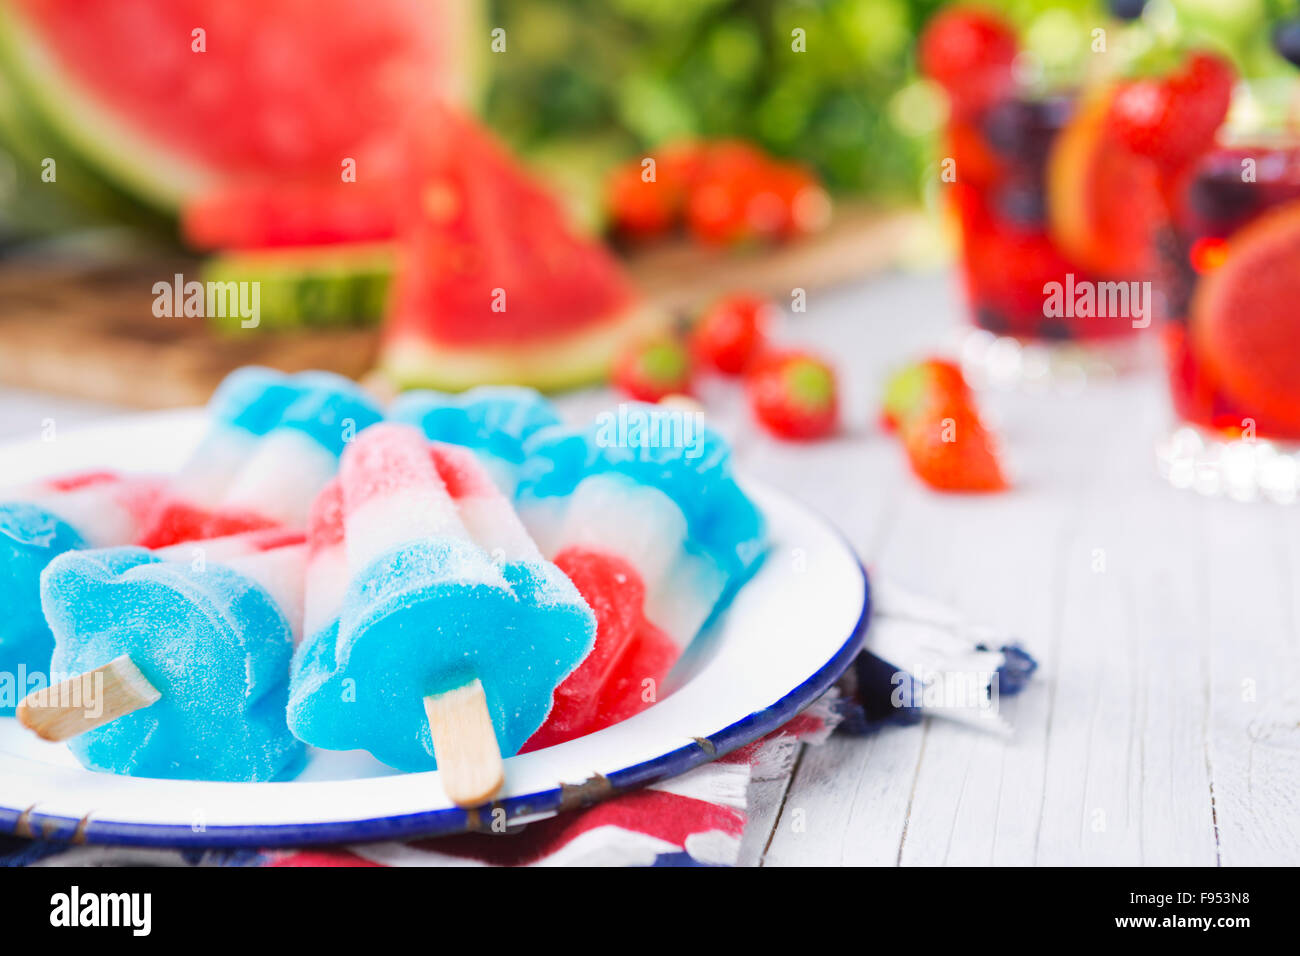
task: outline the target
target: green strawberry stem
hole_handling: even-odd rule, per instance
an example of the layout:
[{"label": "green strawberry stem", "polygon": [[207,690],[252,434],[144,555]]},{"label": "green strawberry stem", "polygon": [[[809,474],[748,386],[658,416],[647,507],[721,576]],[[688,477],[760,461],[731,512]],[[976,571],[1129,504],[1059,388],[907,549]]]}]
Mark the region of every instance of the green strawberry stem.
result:
[{"label": "green strawberry stem", "polygon": [[784,383],[788,395],[795,404],[806,409],[820,411],[829,406],[833,400],[835,388],[834,379],[826,368],[816,363],[805,361],[797,361],[785,370]]},{"label": "green strawberry stem", "polygon": [[657,342],[647,347],[640,358],[639,367],[641,375],[649,382],[664,385],[670,385],[683,381],[689,370],[689,360],[684,348],[674,342]]}]

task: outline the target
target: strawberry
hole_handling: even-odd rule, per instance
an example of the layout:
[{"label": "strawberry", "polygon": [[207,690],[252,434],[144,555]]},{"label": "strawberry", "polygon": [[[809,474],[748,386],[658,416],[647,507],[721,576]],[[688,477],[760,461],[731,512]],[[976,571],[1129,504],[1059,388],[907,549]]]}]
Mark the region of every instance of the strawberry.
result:
[{"label": "strawberry", "polygon": [[703,313],[692,333],[691,344],[693,355],[699,363],[730,375],[740,375],[765,345],[766,325],[773,307],[761,298],[746,294],[735,294],[719,300]]},{"label": "strawberry", "polygon": [[708,160],[711,151],[716,145],[697,140],[680,140],[667,145],[655,151],[658,178],[662,181],[670,181],[680,185],[683,189],[687,189],[697,181]]},{"label": "strawberry", "polygon": [[[759,191],[768,167],[768,160],[759,150],[745,143],[736,141],[722,141],[710,145],[695,166],[695,175],[689,187],[686,201],[685,214],[687,228],[697,241],[707,244],[731,244],[752,238],[755,233],[750,221],[752,215],[762,220],[762,208],[751,211],[749,202]],[[779,220],[773,219],[773,228],[779,227]]]},{"label": "strawberry", "polygon": [[816,356],[801,351],[780,351],[766,354],[755,363],[747,377],[747,391],[751,407],[759,422],[777,437],[794,440],[806,440],[824,437],[836,429],[838,418],[838,401],[836,377],[830,366]]},{"label": "strawberry", "polygon": [[927,404],[923,410],[908,417],[901,425],[900,434],[913,471],[932,489],[949,492],[995,492],[1005,490],[1008,486],[991,438],[972,405],[964,401],[950,399]]},{"label": "strawberry", "polygon": [[1115,136],[1133,152],[1151,159],[1162,171],[1175,172],[1209,147],[1229,108],[1235,76],[1232,66],[1216,55],[1200,52],[1191,55],[1178,71],[1163,77],[1137,79],[1123,84],[1116,90],[1110,105],[1108,123]]},{"label": "strawberry", "polygon": [[606,182],[606,202],[613,228],[628,239],[657,238],[684,222],[695,239],[708,244],[731,244],[755,239],[780,240],[807,234],[822,228],[829,219],[830,203],[828,195],[813,174],[796,164],[775,162],[754,146],[737,139],[708,142],[685,141],[665,147],[655,153],[655,177],[650,183],[645,180],[643,159],[617,167]]},{"label": "strawberry", "polygon": [[998,17],[977,9],[958,6],[942,10],[928,22],[919,42],[919,61],[922,72],[945,88],[951,101],[953,112],[960,117],[969,117],[991,104],[1011,90],[1013,85],[1012,64],[1018,52],[1017,38],[1008,25]]},{"label": "strawberry", "polygon": [[947,404],[954,401],[967,403],[971,400],[970,391],[959,365],[946,359],[931,358],[910,365],[894,374],[887,383],[881,416],[882,426],[891,431],[897,429],[909,418],[935,404]]},{"label": "strawberry", "polygon": [[798,164],[778,162],[746,143],[725,140],[707,146],[688,167],[693,175],[688,191],[685,214],[688,229],[698,241],[713,244],[729,244],[752,240],[783,240],[811,233],[824,227],[829,219],[830,201],[827,193],[812,173]]},{"label": "strawberry", "polygon": [[897,372],[887,383],[882,413],[882,424],[899,432],[914,472],[931,487],[946,491],[999,491],[1007,487],[991,438],[981,422],[970,390],[959,367],[947,359],[930,358],[913,364]]},{"label": "strawberry", "polygon": [[649,402],[657,402],[666,396],[676,394],[689,394],[692,370],[690,356],[685,346],[678,339],[666,336],[636,343],[627,348],[616,360],[612,376],[613,384],[634,399]]},{"label": "strawberry", "polygon": [[605,193],[610,219],[614,229],[627,238],[636,239],[658,238],[681,224],[688,193],[701,175],[710,149],[707,145],[693,141],[683,141],[657,149],[652,157],[655,161],[653,181],[646,182],[644,159],[630,161],[614,169],[607,179]]},{"label": "strawberry", "polygon": [[1147,77],[1126,82],[1116,90],[1109,109],[1108,122],[1121,143],[1140,155],[1153,156],[1164,146],[1166,128],[1170,123],[1173,96],[1168,83],[1158,78]]},{"label": "strawberry", "polygon": [[738,243],[749,237],[747,200],[749,195],[742,183],[714,176],[708,178],[689,193],[686,208],[686,224],[691,236],[698,242],[708,245],[729,245]]},{"label": "strawberry", "polygon": [[644,180],[642,163],[638,161],[618,167],[611,175],[606,184],[606,199],[612,224],[621,235],[634,239],[644,239],[658,237],[670,231],[677,223],[684,196],[684,184],[662,176],[657,168],[655,180],[650,182]]},{"label": "strawberry", "polygon": [[830,217],[830,200],[826,191],[810,172],[796,164],[769,162],[748,183],[752,191],[746,202],[746,220],[751,232],[764,239],[784,240],[814,233],[825,227]]}]

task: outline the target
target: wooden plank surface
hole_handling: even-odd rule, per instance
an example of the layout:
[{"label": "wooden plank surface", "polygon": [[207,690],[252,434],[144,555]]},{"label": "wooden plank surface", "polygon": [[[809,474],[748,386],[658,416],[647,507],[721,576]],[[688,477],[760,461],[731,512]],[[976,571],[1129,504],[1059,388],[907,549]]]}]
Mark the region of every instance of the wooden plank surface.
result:
[{"label": "wooden plank surface", "polygon": [[0,382],[10,386],[35,389],[128,406],[149,408],[201,404],[229,371],[243,364],[268,364],[289,371],[323,367],[357,377],[372,366],[376,347],[374,332],[359,330],[307,335],[278,335],[251,329],[252,334],[216,334],[199,318],[153,316],[154,282],[167,281],[176,273],[198,277],[198,263],[170,261],[96,266],[26,263],[0,268]]},{"label": "wooden plank surface", "polygon": [[708,403],[725,428],[743,435],[736,454],[744,470],[760,475],[832,516],[873,569],[1018,634],[1042,667],[1023,695],[1000,702],[1016,733],[1008,741],[940,720],[806,749],[772,823],[766,802],[745,847],[766,846],[762,864],[1300,864],[1300,509],[1206,499],[1165,486],[1155,474],[1153,445],[1171,423],[1160,373],[1153,369],[1073,393],[990,392],[983,397],[1018,468],[1019,490],[994,499],[949,498],[927,493],[908,477],[896,446],[871,426],[879,388],[890,365],[952,337],[961,313],[953,277],[885,277],[865,286],[810,298],[808,315],[787,321],[784,334],[835,356],[846,376],[849,432],[837,441],[807,448],[788,447],[740,426],[744,408],[721,399]]},{"label": "wooden plank surface", "polygon": [[[203,403],[221,378],[235,367],[256,362],[290,371],[320,367],[358,378],[374,367],[379,335],[374,329],[341,329],[275,333],[260,329],[215,333],[199,318],[153,316],[154,282],[171,281],[174,274],[197,279],[202,271],[198,260],[151,260],[115,265],[55,264],[26,259],[0,266],[0,383],[135,407],[154,408]],[[634,280],[653,302],[673,311],[697,306],[729,290],[748,289],[786,297],[793,286],[815,290],[892,265],[921,220],[915,212],[884,213],[849,205],[840,210],[824,233],[781,247],[732,251],[709,249],[683,242],[644,248],[631,253],[628,264]]]}]

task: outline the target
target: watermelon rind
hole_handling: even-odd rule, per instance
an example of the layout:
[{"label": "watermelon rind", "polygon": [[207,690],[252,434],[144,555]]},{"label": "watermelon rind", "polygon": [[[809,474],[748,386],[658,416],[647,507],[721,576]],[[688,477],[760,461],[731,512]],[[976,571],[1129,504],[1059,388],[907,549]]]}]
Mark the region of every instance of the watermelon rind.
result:
[{"label": "watermelon rind", "polygon": [[[107,181],[62,142],[31,109],[20,95],[6,72],[0,67],[0,153],[13,163],[14,193],[4,204],[5,217],[28,234],[52,233],[72,227],[113,223],[145,228],[164,234],[170,233],[170,220]],[[47,158],[56,160],[56,180],[48,183],[41,178],[43,161]]]},{"label": "watermelon rind", "polygon": [[239,315],[208,317],[211,326],[227,332],[280,331],[301,328],[365,327],[378,325],[383,319],[395,256],[391,243],[359,243],[297,249],[233,252],[213,256],[203,262],[202,279],[206,282],[259,282],[260,322],[256,330],[243,329]]},{"label": "watermelon rind", "polygon": [[628,344],[666,329],[670,319],[662,310],[642,304],[629,309],[621,315],[586,326],[578,331],[518,343],[467,345],[436,343],[417,336],[394,336],[385,343],[380,360],[379,371],[399,388],[429,388],[454,392],[485,384],[516,384],[554,392],[607,381],[613,360]]},{"label": "watermelon rind", "polygon": [[186,196],[203,191],[216,181],[216,173],[189,162],[152,143],[98,104],[59,67],[40,37],[10,3],[0,0],[0,62],[19,97],[31,105],[67,149],[81,156],[142,201],[165,211],[175,210]]}]

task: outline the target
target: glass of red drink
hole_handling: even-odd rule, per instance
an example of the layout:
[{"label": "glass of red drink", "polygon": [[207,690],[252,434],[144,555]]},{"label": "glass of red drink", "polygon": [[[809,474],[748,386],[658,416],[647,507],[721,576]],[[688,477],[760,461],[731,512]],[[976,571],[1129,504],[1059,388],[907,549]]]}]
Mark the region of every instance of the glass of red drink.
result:
[{"label": "glass of red drink", "polygon": [[1173,410],[1184,425],[1160,449],[1161,470],[1173,483],[1211,493],[1292,501],[1300,488],[1300,292],[1300,139],[1218,147],[1205,154],[1189,169],[1173,196],[1173,226],[1157,243],[1161,263],[1158,291]]},{"label": "glass of red drink", "polygon": [[[958,119],[949,125],[950,143],[960,174],[951,191],[961,227],[962,273],[974,325],[989,332],[1024,340],[1089,341],[1123,339],[1148,324],[1149,315],[1130,307],[1113,310],[1104,302],[1078,308],[1078,290],[1108,282],[1144,279],[1149,265],[1145,251],[1125,257],[1116,245],[1096,253],[1078,252],[1075,243],[1061,235],[1072,212],[1053,207],[1054,203],[1078,204],[1059,193],[1089,187],[1061,182],[1074,172],[1062,151],[1093,151],[1080,162],[1102,165],[1095,153],[1111,147],[1101,142],[1081,143],[1092,134],[1090,118],[1078,114],[1089,107],[1076,94],[1064,93],[1035,98],[1014,93],[989,105],[972,120]],[[1154,189],[1154,177],[1133,183],[1136,189]],[[1060,303],[1050,301],[1059,286]]]},{"label": "glass of red drink", "polygon": [[1110,82],[1085,91],[1044,91],[1025,77],[1015,36],[1004,23],[981,11],[952,8],[934,17],[921,41],[921,68],[946,90],[949,106],[940,171],[943,189],[955,210],[960,227],[961,271],[973,323],[990,354],[1006,343],[1017,357],[1021,347],[1064,342],[1088,347],[1064,350],[1085,361],[1090,354],[1108,369],[1129,352],[1139,332],[1151,325],[1151,279],[1154,266],[1153,239],[1166,213],[1158,167],[1120,142],[1110,120]]}]

